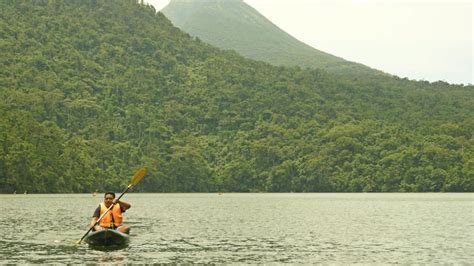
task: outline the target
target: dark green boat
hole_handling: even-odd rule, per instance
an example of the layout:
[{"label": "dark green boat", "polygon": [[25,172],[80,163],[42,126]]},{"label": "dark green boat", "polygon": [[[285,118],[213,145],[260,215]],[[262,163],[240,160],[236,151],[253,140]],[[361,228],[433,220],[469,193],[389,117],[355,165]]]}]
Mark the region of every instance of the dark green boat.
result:
[{"label": "dark green boat", "polygon": [[89,234],[85,237],[84,241],[92,247],[114,248],[118,248],[127,246],[129,242],[129,235],[120,232],[116,230],[104,229],[105,230],[96,231]]}]

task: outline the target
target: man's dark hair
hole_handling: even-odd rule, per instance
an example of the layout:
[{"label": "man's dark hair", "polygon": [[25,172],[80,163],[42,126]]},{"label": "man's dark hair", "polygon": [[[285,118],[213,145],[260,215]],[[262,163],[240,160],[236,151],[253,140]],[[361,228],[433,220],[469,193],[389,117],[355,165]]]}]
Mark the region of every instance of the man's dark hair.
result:
[{"label": "man's dark hair", "polygon": [[116,196],[114,192],[107,192],[104,194],[104,198],[107,197],[105,196],[109,194],[112,195],[115,199],[115,195]]}]

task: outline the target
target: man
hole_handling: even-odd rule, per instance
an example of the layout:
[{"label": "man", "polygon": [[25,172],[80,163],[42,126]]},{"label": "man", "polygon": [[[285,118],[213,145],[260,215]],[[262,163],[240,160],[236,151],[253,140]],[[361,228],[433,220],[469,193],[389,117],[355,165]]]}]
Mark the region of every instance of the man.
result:
[{"label": "man", "polygon": [[[123,225],[122,213],[129,209],[131,206],[130,204],[122,201],[115,201],[115,193],[111,192],[106,192],[104,196],[104,200],[95,211],[92,218],[90,226],[93,227],[93,230],[96,231],[104,229],[110,229],[117,230],[128,235],[131,228],[127,225]],[[108,213],[96,224],[98,220],[108,209],[112,205],[114,205]]]}]

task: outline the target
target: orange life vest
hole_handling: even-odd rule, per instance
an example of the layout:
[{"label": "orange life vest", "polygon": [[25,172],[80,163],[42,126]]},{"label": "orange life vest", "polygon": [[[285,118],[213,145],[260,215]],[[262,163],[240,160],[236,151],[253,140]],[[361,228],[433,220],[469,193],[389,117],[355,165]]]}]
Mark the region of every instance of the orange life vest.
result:
[{"label": "orange life vest", "polygon": [[[123,218],[122,217],[122,212],[120,206],[120,204],[115,204],[109,212],[102,218],[100,222],[100,226],[106,228],[116,228],[122,225]],[[100,205],[100,215],[102,216],[108,209],[103,202]]]}]

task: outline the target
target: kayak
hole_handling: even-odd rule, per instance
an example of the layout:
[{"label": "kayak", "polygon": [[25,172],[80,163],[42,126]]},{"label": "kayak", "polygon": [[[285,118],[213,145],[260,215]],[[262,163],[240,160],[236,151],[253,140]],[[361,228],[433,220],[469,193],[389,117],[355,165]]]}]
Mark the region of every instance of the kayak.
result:
[{"label": "kayak", "polygon": [[104,229],[105,230],[95,231],[91,233],[85,237],[84,241],[91,246],[108,247],[120,247],[128,245],[129,241],[129,235],[120,232],[116,230]]}]

